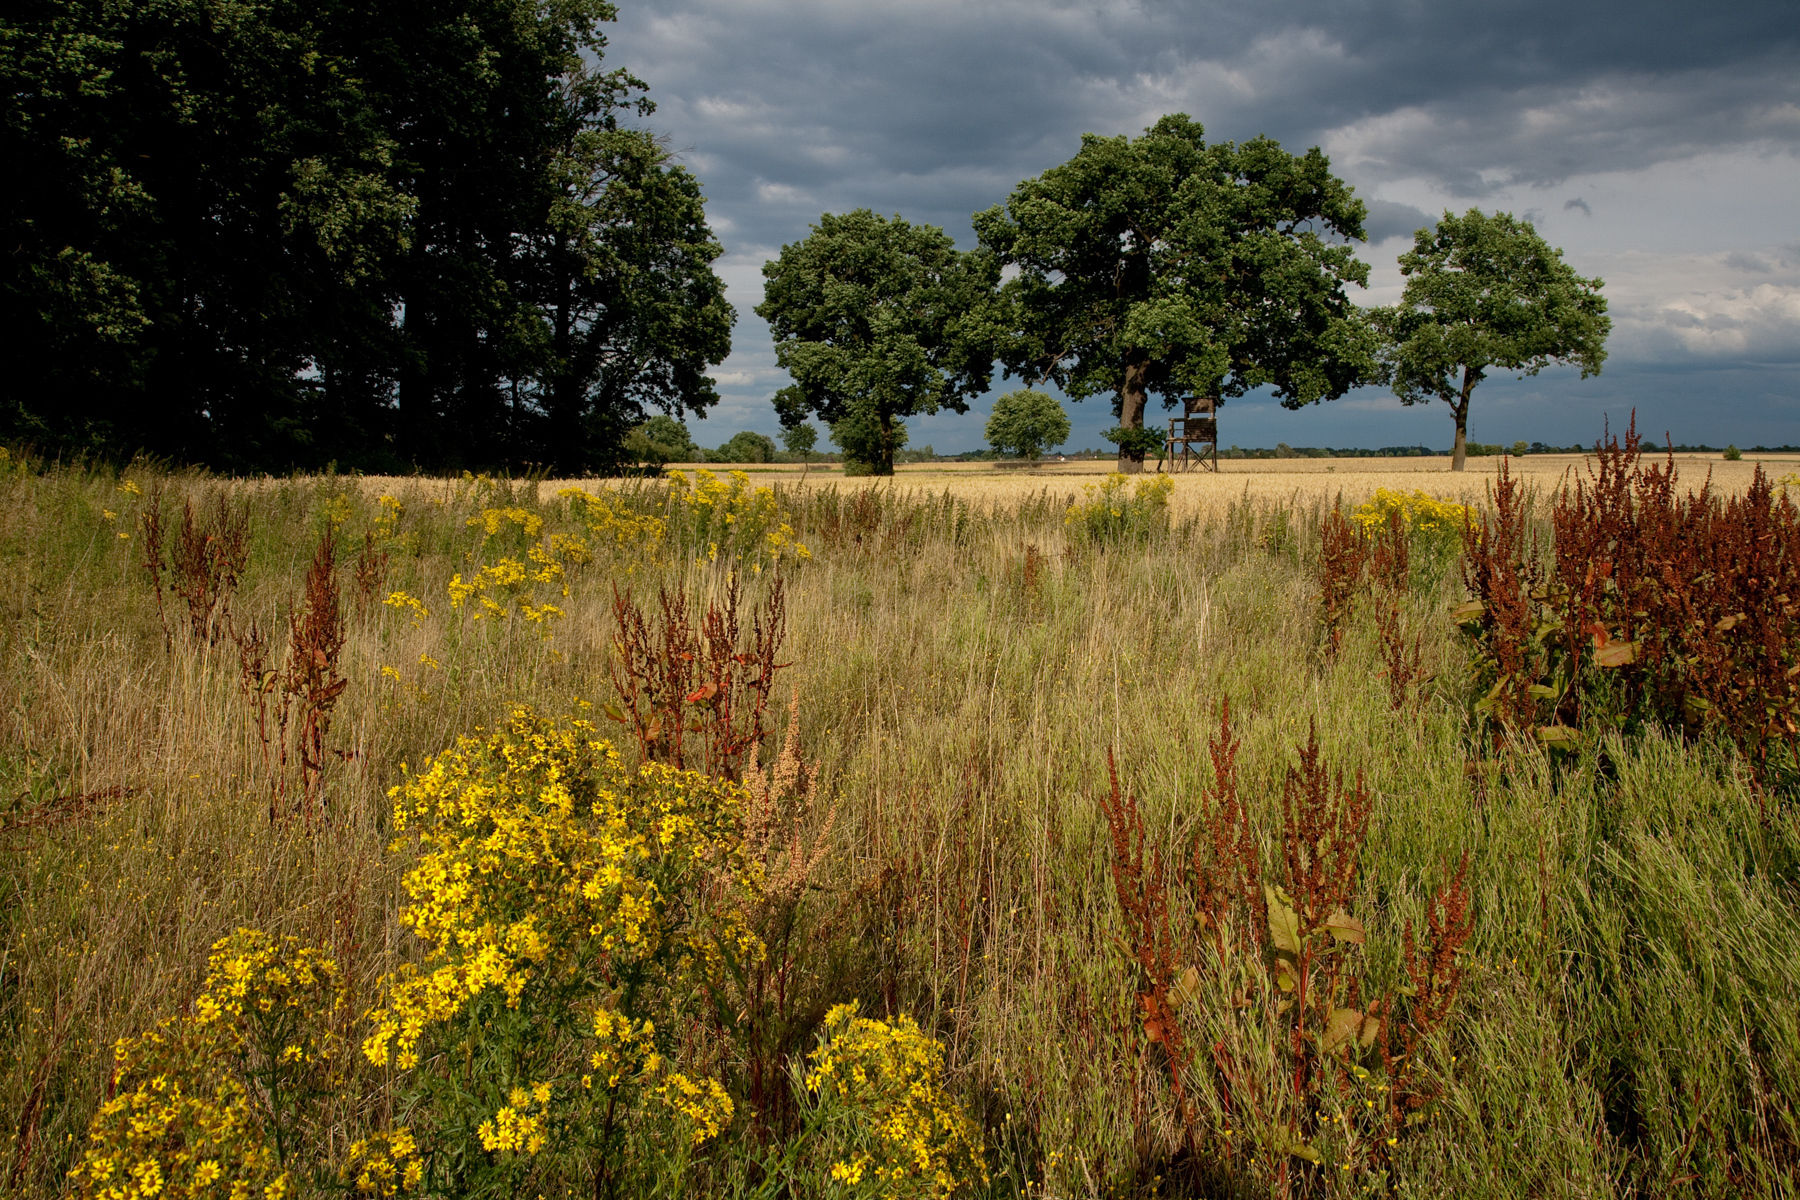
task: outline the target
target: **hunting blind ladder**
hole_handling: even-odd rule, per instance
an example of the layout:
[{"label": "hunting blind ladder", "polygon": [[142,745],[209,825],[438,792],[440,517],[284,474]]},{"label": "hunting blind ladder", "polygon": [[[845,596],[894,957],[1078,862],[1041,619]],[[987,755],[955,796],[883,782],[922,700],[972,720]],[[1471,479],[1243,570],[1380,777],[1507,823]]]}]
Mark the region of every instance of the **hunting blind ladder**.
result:
[{"label": "hunting blind ladder", "polygon": [[1217,472],[1217,400],[1213,397],[1186,397],[1183,402],[1183,414],[1169,417],[1169,431],[1157,467],[1159,471],[1182,472],[1191,471],[1198,467]]}]

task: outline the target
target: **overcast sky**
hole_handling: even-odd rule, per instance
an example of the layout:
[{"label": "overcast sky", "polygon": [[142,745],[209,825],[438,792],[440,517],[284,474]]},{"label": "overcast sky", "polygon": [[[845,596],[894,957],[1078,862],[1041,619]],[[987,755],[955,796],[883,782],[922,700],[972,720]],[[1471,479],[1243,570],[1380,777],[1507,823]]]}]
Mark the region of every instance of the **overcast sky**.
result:
[{"label": "overcast sky", "polygon": [[[738,314],[731,357],[716,373],[724,401],[704,420],[689,420],[697,441],[713,447],[739,429],[779,432],[769,397],[789,380],[775,363],[767,327],[751,310],[762,300],[761,266],[826,213],[865,207],[942,227],[965,248],[974,245],[970,214],[1002,201],[1016,184],[1072,157],[1084,132],[1137,135],[1163,113],[1188,112],[1219,142],[1269,134],[1295,153],[1317,144],[1370,208],[1366,305],[1399,298],[1397,259],[1416,229],[1445,211],[1477,207],[1527,216],[1581,275],[1602,277],[1614,324],[1603,374],[1583,381],[1574,368],[1553,368],[1527,380],[1495,375],[1475,392],[1469,434],[1476,441],[1592,442],[1607,414],[1618,427],[1635,406],[1641,431],[1715,445],[1800,443],[1800,20],[1792,1],[1694,3],[1501,0],[1479,6],[1410,0],[1233,3],[1017,0],[622,0],[606,61],[645,78],[658,109],[647,121],[700,179],[725,256],[718,265]],[[1446,406],[1406,408],[1373,388],[1295,413],[1257,396],[1228,404],[1220,420],[1222,443],[1360,446],[1451,443],[1452,425]],[[910,444],[950,452],[982,447],[987,398],[966,413],[913,420]],[[1115,423],[1103,396],[1067,405],[1076,429],[1068,448],[1102,446],[1099,431]]]}]

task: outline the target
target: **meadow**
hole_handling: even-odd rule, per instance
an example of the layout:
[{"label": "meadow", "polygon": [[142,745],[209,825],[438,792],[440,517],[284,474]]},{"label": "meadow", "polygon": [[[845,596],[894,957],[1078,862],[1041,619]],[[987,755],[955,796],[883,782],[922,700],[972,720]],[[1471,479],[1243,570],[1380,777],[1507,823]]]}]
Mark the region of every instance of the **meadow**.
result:
[{"label": "meadow", "polygon": [[[1,461],[0,758],[0,1178],[8,1195],[171,1195],[1790,1196],[1800,1189],[1800,834],[1794,764],[1795,601],[1779,589],[1737,609],[1718,562],[1668,591],[1712,641],[1681,641],[1611,566],[1581,582],[1555,554],[1579,532],[1555,490],[1594,465],[1575,458],[1518,459],[1495,507],[1493,459],[1454,477],[1432,460],[1241,462],[1215,475],[1126,482],[1074,463],[1028,472],[918,468],[876,483],[792,470],[626,482],[317,476],[242,482],[165,469],[50,466]],[[1746,463],[1678,461],[1677,499],[1702,482],[1755,513],[1682,526],[1762,557],[1740,594],[1796,576],[1794,506]],[[1631,560],[1621,523],[1656,499],[1638,474],[1610,494],[1605,563]]]}]

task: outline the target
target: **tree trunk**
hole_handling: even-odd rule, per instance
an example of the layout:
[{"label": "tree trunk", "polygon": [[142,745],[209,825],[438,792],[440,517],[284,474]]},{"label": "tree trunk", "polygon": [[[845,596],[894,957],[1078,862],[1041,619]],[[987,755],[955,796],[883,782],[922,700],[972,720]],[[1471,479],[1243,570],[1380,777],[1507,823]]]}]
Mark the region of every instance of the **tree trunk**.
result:
[{"label": "tree trunk", "polygon": [[572,286],[568,273],[557,280],[559,293],[553,316],[552,349],[552,374],[547,399],[551,459],[559,472],[566,476],[586,467],[581,425],[584,382],[575,370],[573,341]]},{"label": "tree trunk", "polygon": [[1470,395],[1473,387],[1479,378],[1470,368],[1465,367],[1462,387],[1458,398],[1452,405],[1455,421],[1455,437],[1452,455],[1452,472],[1464,472],[1466,461],[1466,426]]},{"label": "tree trunk", "polygon": [[877,476],[892,476],[894,472],[895,438],[893,415],[884,408],[879,413],[879,460],[873,464],[871,473]]},{"label": "tree trunk", "polygon": [[[1147,400],[1145,381],[1148,370],[1148,353],[1135,348],[1126,352],[1124,379],[1121,392],[1120,425],[1127,430],[1143,428],[1143,421]],[[1144,452],[1141,448],[1131,449],[1121,446],[1118,458],[1118,469],[1121,473],[1134,474],[1143,472]]]}]

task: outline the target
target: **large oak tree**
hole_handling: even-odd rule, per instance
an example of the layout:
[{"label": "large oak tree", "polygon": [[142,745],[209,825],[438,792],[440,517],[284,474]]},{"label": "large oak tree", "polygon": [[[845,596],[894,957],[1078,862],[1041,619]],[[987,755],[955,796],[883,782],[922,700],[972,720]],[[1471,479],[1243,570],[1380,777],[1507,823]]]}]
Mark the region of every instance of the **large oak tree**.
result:
[{"label": "large oak tree", "polygon": [[947,409],[964,413],[968,398],[986,390],[993,366],[992,298],[999,270],[988,253],[958,251],[943,230],[862,209],[844,215],[824,214],[804,240],[783,247],[779,257],[764,264],[765,298],[755,311],[769,322],[779,363],[796,381],[774,398],[783,426],[794,426],[815,415],[830,424],[851,468],[891,475],[895,451],[904,444],[903,418]]},{"label": "large oak tree", "polygon": [[[1365,209],[1316,148],[1293,156],[1269,138],[1208,145],[1201,125],[1178,113],[1164,117],[1137,139],[1085,135],[1076,157],[1018,185],[1006,202],[974,217],[981,244],[1019,272],[1002,290],[1013,331],[1000,347],[1006,370],[1035,382],[1051,380],[1074,399],[1110,393],[1123,428],[1142,429],[1149,395],[1171,404],[1185,395],[1232,397],[1266,385],[1290,408],[1338,397],[1373,374],[1374,334],[1345,295],[1346,283],[1366,284],[1367,269],[1347,243],[1361,237]],[[1122,442],[1121,468],[1141,469],[1143,449]]]},{"label": "large oak tree", "polygon": [[1473,208],[1459,218],[1446,212],[1435,228],[1417,231],[1414,249],[1398,259],[1406,282],[1400,305],[1374,311],[1374,321],[1387,337],[1382,362],[1396,394],[1407,405],[1442,400],[1452,409],[1455,425],[1452,469],[1460,472],[1465,467],[1468,412],[1472,390],[1494,367],[1530,376],[1555,363],[1579,365],[1582,378],[1600,372],[1610,325],[1600,279],[1579,277],[1530,225],[1505,213],[1485,214]]}]

